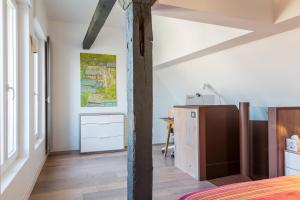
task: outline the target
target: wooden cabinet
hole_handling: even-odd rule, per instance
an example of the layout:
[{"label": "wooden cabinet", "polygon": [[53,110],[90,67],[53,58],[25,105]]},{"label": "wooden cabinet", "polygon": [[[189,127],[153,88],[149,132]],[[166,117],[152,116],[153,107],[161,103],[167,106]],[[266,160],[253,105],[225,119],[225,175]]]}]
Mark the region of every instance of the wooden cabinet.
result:
[{"label": "wooden cabinet", "polygon": [[286,138],[288,138],[295,134],[300,135],[300,107],[273,107],[269,109],[268,135],[268,170],[270,179],[271,178],[285,175],[284,174],[285,166],[285,160]]},{"label": "wooden cabinet", "polygon": [[287,151],[285,151],[285,175],[291,175],[300,174],[300,154],[298,153]]},{"label": "wooden cabinet", "polygon": [[80,145],[81,153],[106,151],[117,150],[124,149],[124,115],[114,114],[116,115],[81,115],[80,118],[81,133],[80,139],[81,143]]},{"label": "wooden cabinet", "polygon": [[249,143],[250,163],[250,178],[254,180],[257,180],[266,179],[269,177],[268,170],[268,121],[261,121],[251,120],[249,124],[250,124],[250,138]]},{"label": "wooden cabinet", "polygon": [[235,174],[239,174],[239,115],[237,107],[234,105],[217,105],[213,106],[175,106],[174,111],[174,122],[175,144],[175,166],[198,180],[204,180],[227,176]]}]

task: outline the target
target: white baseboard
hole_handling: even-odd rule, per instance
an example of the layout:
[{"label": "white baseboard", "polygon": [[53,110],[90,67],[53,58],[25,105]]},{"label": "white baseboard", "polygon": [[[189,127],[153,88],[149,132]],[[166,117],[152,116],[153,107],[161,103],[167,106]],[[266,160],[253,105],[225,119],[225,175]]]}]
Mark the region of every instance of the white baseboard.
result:
[{"label": "white baseboard", "polygon": [[53,148],[49,151],[52,153],[57,152],[72,151],[77,151],[81,149],[77,146],[76,147],[74,146],[72,147],[65,147]]}]

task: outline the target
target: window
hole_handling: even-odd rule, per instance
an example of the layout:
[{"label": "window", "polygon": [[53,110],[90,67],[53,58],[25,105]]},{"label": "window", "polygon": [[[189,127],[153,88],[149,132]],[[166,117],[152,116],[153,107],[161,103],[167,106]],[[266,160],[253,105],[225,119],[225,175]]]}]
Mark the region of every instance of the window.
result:
[{"label": "window", "polygon": [[1,118],[2,129],[1,134],[1,148],[2,155],[1,164],[4,165],[4,169],[10,165],[16,158],[18,153],[18,147],[17,124],[17,104],[18,98],[17,89],[17,73],[18,75],[17,66],[17,32],[16,28],[17,24],[16,17],[16,6],[14,0],[7,0],[6,9],[6,30],[1,32],[5,33],[6,43],[4,47],[7,53],[5,55],[4,61],[2,66],[3,74],[4,76],[0,78],[3,85],[2,89],[1,98],[3,108],[3,112]]},{"label": "window", "polygon": [[45,131],[45,106],[44,102],[45,96],[45,92],[44,88],[45,84],[45,76],[44,72],[45,62],[45,55],[44,57],[45,50],[44,41],[36,36],[32,36],[33,64],[33,90],[34,100],[33,115],[34,113],[33,120],[33,132],[35,137],[37,141],[41,141],[44,137]]}]

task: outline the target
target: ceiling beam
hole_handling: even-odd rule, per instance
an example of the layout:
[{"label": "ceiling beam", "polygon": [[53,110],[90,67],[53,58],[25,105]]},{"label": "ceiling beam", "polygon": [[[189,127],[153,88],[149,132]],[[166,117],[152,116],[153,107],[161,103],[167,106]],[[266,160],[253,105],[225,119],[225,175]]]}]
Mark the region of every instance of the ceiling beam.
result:
[{"label": "ceiling beam", "polygon": [[92,19],[89,26],[85,37],[82,44],[84,50],[85,49],[90,49],[97,37],[99,33],[106,21],[116,1],[117,0],[99,0],[98,4]]}]

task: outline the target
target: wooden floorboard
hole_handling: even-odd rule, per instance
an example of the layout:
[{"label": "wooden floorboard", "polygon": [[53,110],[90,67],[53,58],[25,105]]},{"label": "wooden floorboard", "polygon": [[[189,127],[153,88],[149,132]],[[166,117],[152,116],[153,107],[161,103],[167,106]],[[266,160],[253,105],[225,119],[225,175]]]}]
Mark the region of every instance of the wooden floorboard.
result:
[{"label": "wooden floorboard", "polygon": [[[33,190],[29,200],[125,200],[127,197],[126,193],[127,169],[127,156],[126,152],[118,152],[114,153],[86,155],[73,154],[55,155],[49,156]],[[158,200],[169,200],[176,199],[185,193],[195,191],[206,188],[216,187],[207,181],[199,182],[178,169],[174,167],[174,161],[170,158],[164,159],[159,146],[153,146],[153,157],[154,168],[153,177],[154,184],[153,189],[153,199]]]}]

